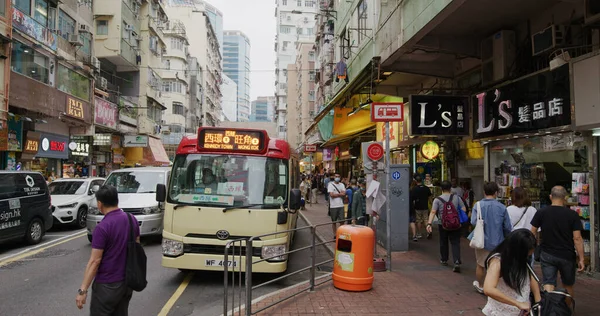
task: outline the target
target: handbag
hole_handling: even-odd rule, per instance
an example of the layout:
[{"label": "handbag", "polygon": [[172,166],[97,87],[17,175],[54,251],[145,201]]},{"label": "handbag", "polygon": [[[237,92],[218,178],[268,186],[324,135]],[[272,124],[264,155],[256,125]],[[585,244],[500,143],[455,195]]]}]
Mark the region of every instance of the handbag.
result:
[{"label": "handbag", "polygon": [[470,242],[470,247],[474,248],[475,249],[483,249],[485,245],[484,222],[482,218],[481,211],[480,203],[479,201],[476,205],[477,215],[477,220],[476,225],[473,231],[473,236]]},{"label": "handbag", "polygon": [[[575,301],[572,296],[565,291],[561,290],[546,291],[543,287],[543,285],[529,264],[526,264],[530,274],[539,285],[541,298],[540,302],[535,302],[533,293],[530,294],[531,311],[530,311],[529,315],[534,316],[570,316],[574,314],[575,310]],[[569,297],[571,301],[571,305],[568,304],[566,300]]]},{"label": "handbag", "polygon": [[126,213],[129,221],[129,236],[127,244],[126,269],[126,277],[125,281],[128,287],[137,292],[144,290],[148,283],[146,278],[147,272],[147,258],[143,247],[136,240],[134,226],[133,222],[131,218],[132,215]]}]

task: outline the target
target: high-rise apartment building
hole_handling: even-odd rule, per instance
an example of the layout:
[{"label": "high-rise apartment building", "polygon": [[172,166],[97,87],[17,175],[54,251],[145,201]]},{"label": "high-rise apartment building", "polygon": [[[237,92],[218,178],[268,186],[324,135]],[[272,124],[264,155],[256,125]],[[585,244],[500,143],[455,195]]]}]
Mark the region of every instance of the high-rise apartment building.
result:
[{"label": "high-rise apartment building", "polygon": [[237,94],[238,96],[237,88],[237,84],[231,79],[227,75],[223,74],[223,80],[221,88],[223,94],[222,103],[223,113],[223,117],[222,121],[228,121],[233,122],[237,121]]},{"label": "high-rise apartment building", "polygon": [[248,37],[243,33],[239,31],[224,31],[223,64],[223,72],[237,84],[238,96],[238,104],[237,113],[238,121],[248,121],[250,117],[250,42]]},{"label": "high-rise apartment building", "polygon": [[219,50],[222,57],[223,55],[224,34],[223,27],[223,13],[219,9],[207,2],[205,2],[205,10],[211,24],[216,35],[219,45]]},{"label": "high-rise apartment building", "polygon": [[[296,139],[293,140],[299,144],[305,143],[305,134],[314,116],[315,103],[316,99],[315,90],[316,86],[315,81],[315,59],[314,42],[297,42],[296,49],[296,61],[293,68],[288,68],[288,76],[290,71],[294,71],[296,76],[296,81],[292,82],[288,79],[288,90],[295,89],[296,102],[295,103],[296,111],[294,116],[287,116],[287,127],[295,125],[299,133],[293,135]],[[290,133],[288,140],[293,136]],[[290,97],[288,95],[288,103]]]},{"label": "high-rise apartment building", "polygon": [[251,112],[250,121],[257,122],[273,122],[273,110],[269,110],[274,107],[275,98],[271,96],[267,97],[263,96],[257,98],[257,100],[252,101],[251,106]]},{"label": "high-rise apartment building", "polygon": [[289,64],[294,64],[296,60],[296,44],[300,41],[310,41],[314,42],[315,26],[315,16],[319,10],[317,1],[313,0],[277,0],[277,6],[275,15],[277,32],[275,41],[276,61],[276,70],[275,95],[277,98],[277,105],[275,114],[278,126],[280,138],[287,138],[286,127],[286,116],[290,101],[287,97],[287,92],[288,78],[287,68]]}]

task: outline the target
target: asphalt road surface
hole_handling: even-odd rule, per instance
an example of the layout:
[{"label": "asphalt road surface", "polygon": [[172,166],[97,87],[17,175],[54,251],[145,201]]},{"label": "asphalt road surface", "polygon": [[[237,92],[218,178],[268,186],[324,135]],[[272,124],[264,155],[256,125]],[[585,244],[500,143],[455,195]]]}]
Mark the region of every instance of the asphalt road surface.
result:
[{"label": "asphalt road surface", "polygon": [[[49,231],[42,243],[34,247],[18,243],[0,244],[0,296],[2,300],[0,307],[0,315],[5,316],[37,315],[52,316],[89,315],[89,301],[83,310],[78,310],[75,304],[75,299],[91,249],[84,230],[74,230],[66,228],[60,228]],[[161,247],[159,241],[142,239],[148,258],[148,287],[141,293],[134,293],[129,310],[132,316],[164,315],[175,316],[194,315],[219,316],[223,310],[223,273],[187,272],[161,267]],[[306,271],[256,290],[253,294],[254,298],[303,281],[307,280],[310,272]],[[296,271],[310,265],[310,256],[307,249],[291,255],[288,272]],[[311,238],[309,230],[298,232],[293,248],[303,247],[310,244]],[[322,247],[317,250],[317,263],[331,258],[328,252]],[[278,276],[264,275],[255,275],[254,284],[270,280]],[[331,263],[316,275],[330,271]],[[298,227],[306,225],[299,219]],[[175,294],[178,289],[184,292]]]}]

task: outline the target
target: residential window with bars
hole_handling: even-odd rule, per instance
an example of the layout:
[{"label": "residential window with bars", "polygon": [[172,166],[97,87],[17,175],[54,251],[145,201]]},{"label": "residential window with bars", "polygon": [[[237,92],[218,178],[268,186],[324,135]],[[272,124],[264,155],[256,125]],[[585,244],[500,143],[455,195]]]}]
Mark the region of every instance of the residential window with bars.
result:
[{"label": "residential window with bars", "polygon": [[109,35],[108,34],[108,25],[109,21],[107,20],[96,20],[96,35],[103,36]]},{"label": "residential window with bars", "polygon": [[315,61],[315,53],[314,51],[310,51],[308,55],[309,62],[310,61]]},{"label": "residential window with bars", "polygon": [[362,0],[359,4],[357,8],[358,12],[358,31],[357,29],[358,37],[358,41],[359,43],[367,38],[367,4],[365,0]]},{"label": "residential window with bars", "polygon": [[289,26],[282,26],[284,25],[280,26],[280,32],[283,34],[290,34],[291,32],[291,27]]},{"label": "residential window with bars", "polygon": [[76,21],[68,15],[63,11],[59,9],[59,19],[58,19],[60,35],[65,39],[69,40],[69,35],[74,34],[75,34],[76,26]]},{"label": "residential window with bars", "polygon": [[302,0],[297,0],[297,6],[301,7],[302,5]]},{"label": "residential window with bars", "polygon": [[282,4],[283,6],[287,6],[287,0],[282,0]]},{"label": "residential window with bars", "polygon": [[309,71],[309,81],[313,82],[314,80],[315,82],[316,74],[315,76],[315,71]]},{"label": "residential window with bars", "polygon": [[315,101],[315,91],[313,90],[311,91],[309,91],[309,101]]},{"label": "residential window with bars", "polygon": [[173,102],[172,105],[172,114],[180,115],[184,115],[185,113],[184,109],[184,105],[182,103],[178,102]]},{"label": "residential window with bars", "polygon": [[179,38],[173,38],[175,37],[171,38],[171,48],[174,49],[180,50],[184,50],[184,42],[183,40]]},{"label": "residential window with bars", "polygon": [[311,7],[311,8],[315,6],[316,2],[317,1],[311,0],[306,0],[305,3],[305,7]]}]

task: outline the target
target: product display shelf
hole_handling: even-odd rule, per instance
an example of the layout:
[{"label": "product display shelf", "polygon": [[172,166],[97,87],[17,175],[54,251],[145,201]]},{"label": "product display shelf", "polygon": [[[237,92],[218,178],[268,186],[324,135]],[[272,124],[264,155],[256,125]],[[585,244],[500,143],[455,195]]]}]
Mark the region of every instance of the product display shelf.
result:
[{"label": "product display shelf", "polygon": [[582,226],[583,227],[582,234],[584,241],[584,252],[586,264],[589,264],[591,247],[590,238],[591,223],[590,222],[590,204],[589,185],[588,181],[589,175],[586,173],[573,173],[572,176],[571,197],[567,204],[573,211],[577,212],[581,220]]}]

